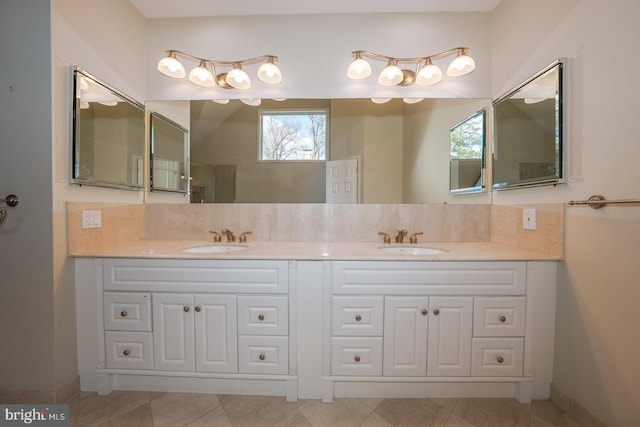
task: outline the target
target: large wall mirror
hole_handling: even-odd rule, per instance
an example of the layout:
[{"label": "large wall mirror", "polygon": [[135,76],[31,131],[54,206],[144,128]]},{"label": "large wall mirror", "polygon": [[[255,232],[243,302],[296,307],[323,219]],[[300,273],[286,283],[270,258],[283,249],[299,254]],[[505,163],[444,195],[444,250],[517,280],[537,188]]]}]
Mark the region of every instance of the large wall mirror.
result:
[{"label": "large wall mirror", "polygon": [[164,191],[184,193],[189,192],[189,143],[188,132],[184,127],[155,112],[150,114],[150,191]]},{"label": "large wall mirror", "polygon": [[493,139],[494,143],[493,154],[493,189],[498,190],[518,188],[529,186],[548,185],[564,182],[563,151],[563,131],[564,103],[563,94],[564,60],[558,60],[503,96],[493,101]]},{"label": "large wall mirror", "polygon": [[461,194],[485,191],[484,179],[486,136],[486,110],[482,109],[454,126],[450,129],[450,194]]},{"label": "large wall mirror", "polygon": [[72,181],[77,184],[139,190],[143,188],[144,176],[145,120],[145,107],[141,104],[103,82],[80,68],[73,68],[73,95]]},{"label": "large wall mirror", "polygon": [[[246,105],[237,99],[221,104],[208,100],[190,101],[191,201],[195,203],[329,203],[327,196],[332,171],[346,163],[353,175],[349,184],[355,203],[491,203],[490,192],[464,200],[451,195],[449,191],[450,161],[450,128],[477,111],[491,107],[490,99],[428,99],[409,105],[401,99],[393,99],[384,104],[377,104],[368,99],[317,99],[263,100],[259,106]],[[299,143],[301,147],[311,150],[309,156],[292,160],[282,159],[265,161],[260,158],[261,133],[265,128],[261,126],[260,117],[275,110],[305,116],[307,112],[326,111],[328,129],[325,149],[326,160],[314,160],[312,152],[313,143]],[[280,122],[283,138],[308,133],[309,124]]]}]

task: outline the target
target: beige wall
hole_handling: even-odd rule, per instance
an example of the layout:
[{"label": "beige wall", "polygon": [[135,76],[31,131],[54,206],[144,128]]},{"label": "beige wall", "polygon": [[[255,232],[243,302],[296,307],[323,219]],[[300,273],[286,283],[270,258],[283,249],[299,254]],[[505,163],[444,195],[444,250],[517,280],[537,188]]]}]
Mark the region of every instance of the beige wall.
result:
[{"label": "beige wall", "polygon": [[[640,154],[636,126],[639,109],[636,100],[640,94],[636,81],[640,58],[627,52],[636,50],[635,41],[640,40],[640,28],[636,22],[640,12],[640,4],[635,0],[617,0],[604,2],[596,0],[547,0],[538,2],[511,0],[500,3],[493,16],[494,97],[558,57],[569,57],[569,142],[568,151],[569,183],[563,185],[494,193],[494,203],[503,204],[530,202],[566,202],[572,199],[584,199],[593,194],[602,194],[609,198],[640,198],[640,170],[636,164]],[[610,207],[598,210],[582,207],[566,207],[565,261],[559,267],[554,383],[563,392],[612,426],[635,426],[640,416],[640,367],[640,342],[637,338],[637,329],[640,319],[637,303],[640,299],[640,206]]]}]

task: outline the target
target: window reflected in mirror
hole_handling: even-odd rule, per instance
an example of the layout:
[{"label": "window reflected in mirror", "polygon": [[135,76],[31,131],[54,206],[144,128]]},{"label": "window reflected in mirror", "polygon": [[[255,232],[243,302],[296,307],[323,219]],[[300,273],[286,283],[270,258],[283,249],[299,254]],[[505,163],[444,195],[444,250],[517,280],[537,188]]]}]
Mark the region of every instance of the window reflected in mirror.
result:
[{"label": "window reflected in mirror", "polygon": [[180,125],[157,113],[150,113],[150,136],[151,154],[150,169],[151,191],[165,191],[185,193],[189,192],[189,154],[188,131]]},{"label": "window reflected in mirror", "polygon": [[479,192],[483,191],[485,187],[483,183],[484,157],[486,134],[486,111],[483,109],[457,124],[450,129],[450,194],[459,194]]},{"label": "window reflected in mirror", "polygon": [[493,130],[494,143],[493,164],[493,188],[499,190],[541,185],[550,185],[564,182],[563,159],[563,72],[564,62],[559,59],[510,92],[494,101],[493,106],[494,125]]},{"label": "window reflected in mirror", "polygon": [[142,189],[144,180],[145,112],[144,106],[81,69],[73,68],[73,132],[72,145],[73,160],[72,181],[77,184],[129,189]]}]

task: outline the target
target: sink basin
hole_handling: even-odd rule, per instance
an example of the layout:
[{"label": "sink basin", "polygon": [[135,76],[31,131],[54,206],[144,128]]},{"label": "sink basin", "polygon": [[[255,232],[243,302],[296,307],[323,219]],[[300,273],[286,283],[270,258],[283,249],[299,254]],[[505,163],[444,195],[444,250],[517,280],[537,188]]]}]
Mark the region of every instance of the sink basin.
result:
[{"label": "sink basin", "polygon": [[431,255],[442,254],[446,252],[446,251],[435,248],[420,246],[410,245],[405,246],[382,246],[378,248],[382,251],[401,254],[414,255]]},{"label": "sink basin", "polygon": [[213,253],[230,252],[243,250],[248,247],[244,245],[233,245],[217,244],[215,245],[209,245],[192,247],[181,250],[187,253],[193,253],[202,254]]}]

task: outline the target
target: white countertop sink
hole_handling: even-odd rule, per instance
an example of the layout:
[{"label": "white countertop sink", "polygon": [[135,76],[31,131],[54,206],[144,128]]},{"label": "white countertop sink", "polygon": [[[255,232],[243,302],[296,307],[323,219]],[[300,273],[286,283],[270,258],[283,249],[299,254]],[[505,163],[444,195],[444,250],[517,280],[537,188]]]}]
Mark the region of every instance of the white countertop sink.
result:
[{"label": "white countertop sink", "polygon": [[413,255],[432,255],[443,254],[447,252],[447,251],[435,248],[422,246],[410,245],[405,245],[403,246],[380,246],[379,249],[380,251],[400,254]]},{"label": "white countertop sink", "polygon": [[182,252],[190,253],[205,254],[212,253],[231,252],[243,250],[249,246],[243,245],[221,244],[215,244],[213,245],[198,246],[187,248],[182,250]]}]

